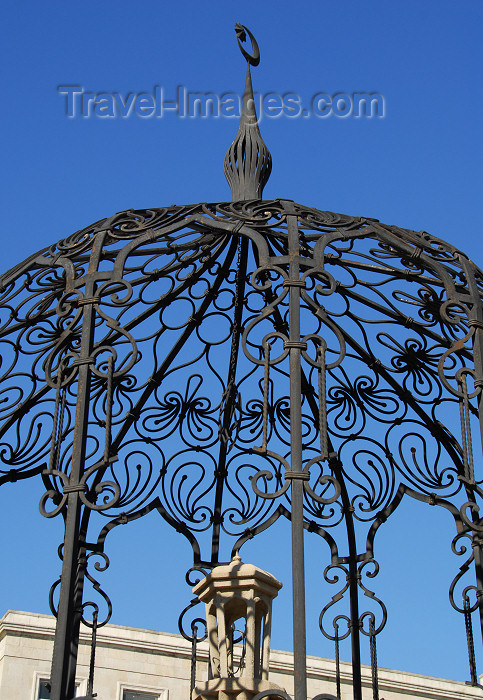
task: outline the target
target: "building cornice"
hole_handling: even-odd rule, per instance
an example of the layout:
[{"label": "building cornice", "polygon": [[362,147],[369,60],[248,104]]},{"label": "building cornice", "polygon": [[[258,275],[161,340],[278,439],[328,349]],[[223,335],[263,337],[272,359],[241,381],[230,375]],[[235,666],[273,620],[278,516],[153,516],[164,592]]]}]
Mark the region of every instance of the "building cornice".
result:
[{"label": "building cornice", "polygon": [[[109,624],[97,631],[97,647],[128,650],[180,658],[191,660],[191,644],[180,635],[119,625]],[[464,700],[483,697],[482,689],[460,682],[389,669],[379,668],[378,673],[380,694],[392,692],[428,700]],[[10,610],[0,619],[0,642],[9,637],[30,637],[53,640],[55,629],[55,618],[49,615]],[[307,655],[307,675],[309,681],[335,683],[335,664],[333,660]],[[270,656],[270,672],[292,676],[293,671],[293,656],[291,652],[279,650],[272,650]],[[350,663],[341,661],[340,665],[342,686],[350,685],[352,680]],[[208,661],[208,645],[202,641],[197,648],[198,660],[202,663]],[[363,686],[369,688],[371,684],[371,669],[367,666],[362,666],[362,678]],[[81,631],[80,643],[89,647],[91,639],[90,631]]]}]

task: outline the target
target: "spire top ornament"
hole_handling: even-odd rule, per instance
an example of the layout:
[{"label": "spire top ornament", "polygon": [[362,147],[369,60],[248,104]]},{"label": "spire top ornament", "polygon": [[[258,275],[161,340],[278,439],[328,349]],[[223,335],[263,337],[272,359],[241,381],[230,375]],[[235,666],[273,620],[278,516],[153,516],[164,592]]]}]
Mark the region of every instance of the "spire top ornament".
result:
[{"label": "spire top ornament", "polygon": [[[240,125],[236,136],[225,156],[224,163],[224,172],[231,189],[233,201],[261,199],[264,187],[269,178],[272,166],[271,155],[261,136],[256,112],[251,78],[250,65],[257,66],[260,60],[259,48],[256,40],[248,28],[235,22],[235,28],[238,45],[247,62],[247,70]],[[243,45],[247,39],[247,34],[250,39],[252,52],[250,54]]]}]

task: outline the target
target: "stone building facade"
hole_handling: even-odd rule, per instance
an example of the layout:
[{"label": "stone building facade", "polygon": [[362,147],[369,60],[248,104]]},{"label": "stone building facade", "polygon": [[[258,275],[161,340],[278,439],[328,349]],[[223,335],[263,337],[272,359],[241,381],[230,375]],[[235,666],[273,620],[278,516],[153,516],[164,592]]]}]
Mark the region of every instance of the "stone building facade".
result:
[{"label": "stone building facade", "polygon": [[[96,654],[95,689],[98,700],[189,700],[191,657],[191,645],[179,635],[116,625],[107,625],[98,631]],[[0,700],[37,700],[49,697],[43,682],[49,678],[55,623],[53,616],[9,610],[0,621]],[[438,700],[461,700],[482,697],[482,690],[463,683],[379,668],[379,695],[382,700],[407,700],[411,698]],[[307,660],[309,699],[321,693],[335,693],[335,665],[333,660],[309,656]],[[282,687],[291,695],[293,690],[292,653],[273,650],[270,656],[270,680]],[[90,634],[82,632],[78,670],[78,695],[85,694],[89,669],[90,649]],[[208,649],[203,642],[198,649],[197,680],[205,680],[207,676]],[[352,700],[350,664],[342,663],[342,700]],[[369,667],[363,667],[364,695],[366,700],[372,700],[371,675]]]}]

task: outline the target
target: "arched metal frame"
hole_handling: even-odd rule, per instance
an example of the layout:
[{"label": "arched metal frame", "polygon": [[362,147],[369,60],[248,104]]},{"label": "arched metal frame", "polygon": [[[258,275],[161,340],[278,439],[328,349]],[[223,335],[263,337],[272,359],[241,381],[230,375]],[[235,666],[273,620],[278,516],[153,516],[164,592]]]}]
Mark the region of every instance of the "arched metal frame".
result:
[{"label": "arched metal frame", "polygon": [[[292,522],[295,700],[305,700],[304,528],[327,543],[326,579],[337,591],[320,614],[321,632],[338,645],[346,638],[352,645],[354,699],[361,699],[360,642],[367,636],[375,659],[375,639],[387,620],[384,604],[373,591],[379,566],[374,557],[376,533],[406,495],[448,510],[455,525],[453,551],[465,560],[450,587],[451,604],[464,615],[468,633],[472,684],[477,684],[471,625],[473,611],[483,619],[481,523],[477,503],[482,494],[480,477],[475,475],[472,437],[481,419],[483,274],[461,251],[427,234],[384,225],[375,220],[337,215],[282,200],[257,200],[120,212],[34,255],[0,278],[1,401],[0,405],[1,483],[42,475],[46,490],[40,505],[43,515],[65,519],[61,577],[51,589],[51,607],[58,618],[51,679],[53,700],[72,699],[80,623],[95,627],[107,623],[112,607],[98,580],[109,563],[107,556],[110,530],[155,510],[192,544],[192,569],[204,571],[229,558],[248,541],[283,516]],[[89,600],[83,586],[93,584],[97,599]],[[370,608],[360,607],[361,594]],[[99,612],[102,598],[108,613]]]}]

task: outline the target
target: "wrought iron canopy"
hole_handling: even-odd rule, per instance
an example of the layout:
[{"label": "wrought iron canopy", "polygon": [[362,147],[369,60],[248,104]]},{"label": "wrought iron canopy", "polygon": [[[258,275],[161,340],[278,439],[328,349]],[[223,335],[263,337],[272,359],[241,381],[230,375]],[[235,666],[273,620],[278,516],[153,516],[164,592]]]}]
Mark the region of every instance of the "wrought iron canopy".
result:
[{"label": "wrought iron canopy", "polygon": [[[406,495],[447,510],[455,523],[453,550],[465,560],[450,588],[451,604],[464,614],[468,633],[472,683],[477,684],[471,628],[472,611],[483,613],[480,516],[481,477],[475,468],[472,436],[481,420],[483,293],[483,274],[460,250],[426,233],[385,225],[374,219],[333,214],[287,200],[260,200],[271,162],[256,125],[248,116],[251,81],[248,73],[241,127],[225,162],[235,201],[121,212],[85,228],[28,258],[0,278],[1,416],[1,484],[41,474],[46,489],[39,508],[46,517],[61,516],[65,521],[61,579],[52,586],[51,603],[58,620],[52,675],[52,698],[64,700],[73,696],[76,654],[80,621],[95,627],[110,617],[98,618],[98,603],[84,600],[84,582],[97,583],[88,561],[95,557],[97,573],[108,567],[109,532],[154,510],[191,543],[193,558],[189,566],[205,571],[226,560],[280,517],[291,520],[294,581],[294,649],[297,680],[295,700],[305,700],[304,529],[327,542],[326,578],[338,591],[321,612],[321,632],[337,644],[348,638],[352,646],[354,699],[361,698],[360,643],[367,636],[375,660],[375,639],[387,620],[384,604],[366,583],[379,571],[374,555],[376,533]],[[363,612],[358,601],[363,593],[371,607]]]}]

